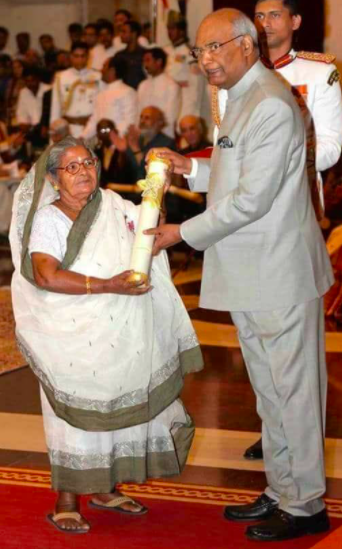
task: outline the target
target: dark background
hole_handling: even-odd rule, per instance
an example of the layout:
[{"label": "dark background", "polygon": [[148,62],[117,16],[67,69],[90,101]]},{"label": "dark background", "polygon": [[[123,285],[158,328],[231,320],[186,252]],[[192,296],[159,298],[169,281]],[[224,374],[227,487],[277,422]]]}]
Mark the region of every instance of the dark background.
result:
[{"label": "dark background", "polygon": [[[324,0],[302,0],[300,3],[300,13],[303,18],[302,26],[297,36],[297,43],[293,44],[296,50],[301,50],[317,52],[323,52],[324,28]],[[254,0],[214,0],[214,6],[215,10],[226,7],[235,8],[245,12],[248,15],[253,18],[255,4]]]}]

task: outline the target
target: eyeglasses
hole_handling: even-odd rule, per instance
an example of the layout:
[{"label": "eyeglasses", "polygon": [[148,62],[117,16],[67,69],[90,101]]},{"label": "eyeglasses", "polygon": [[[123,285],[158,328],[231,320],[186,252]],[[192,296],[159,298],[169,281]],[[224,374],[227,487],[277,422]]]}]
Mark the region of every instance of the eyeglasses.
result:
[{"label": "eyeglasses", "polygon": [[222,43],[217,42],[213,42],[204,46],[203,48],[199,47],[194,47],[194,48],[190,50],[190,53],[194,59],[198,60],[199,59],[203,56],[204,52],[207,52],[211,54],[215,54],[221,47],[243,36],[242,34]]},{"label": "eyeglasses", "polygon": [[98,159],[96,158],[90,158],[86,159],[82,162],[78,162],[74,161],[69,164],[65,167],[60,167],[56,169],[59,170],[66,170],[69,174],[74,175],[76,175],[79,171],[81,167],[82,166],[88,170],[96,167],[98,163]]}]

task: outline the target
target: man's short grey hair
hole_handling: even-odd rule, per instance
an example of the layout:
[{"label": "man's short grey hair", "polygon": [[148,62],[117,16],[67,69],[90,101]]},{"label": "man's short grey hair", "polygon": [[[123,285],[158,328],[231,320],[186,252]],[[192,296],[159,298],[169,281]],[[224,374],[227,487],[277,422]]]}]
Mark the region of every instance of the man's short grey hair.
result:
[{"label": "man's short grey hair", "polygon": [[248,35],[252,38],[254,46],[258,47],[258,33],[256,28],[252,20],[243,13],[242,12],[239,16],[232,20],[232,24],[235,30],[237,35]]},{"label": "man's short grey hair", "polygon": [[69,135],[63,139],[58,143],[52,147],[48,158],[47,165],[47,173],[51,175],[56,180],[58,172],[57,168],[61,167],[61,161],[63,156],[69,148],[80,147],[80,146],[84,148],[89,152],[92,157],[97,157],[93,151],[83,140],[75,138]]}]

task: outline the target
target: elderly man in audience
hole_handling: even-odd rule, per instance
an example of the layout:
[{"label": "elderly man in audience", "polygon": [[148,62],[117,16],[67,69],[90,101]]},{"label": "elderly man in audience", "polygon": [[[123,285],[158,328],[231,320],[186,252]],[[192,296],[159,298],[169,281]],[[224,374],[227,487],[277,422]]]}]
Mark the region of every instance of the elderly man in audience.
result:
[{"label": "elderly man in audience", "polygon": [[73,44],[71,51],[71,68],[65,70],[59,73],[57,73],[53,87],[50,123],[57,119],[62,117],[66,119],[70,126],[70,132],[72,136],[79,137],[93,112],[94,104],[97,94],[103,89],[104,85],[101,80],[101,73],[87,68],[88,60],[88,47],[86,43],[82,42],[78,42]]},{"label": "elderly man in audience", "polygon": [[143,57],[146,50],[139,45],[139,37],[141,34],[141,28],[140,24],[134,21],[128,21],[122,25],[121,32],[121,36],[122,42],[127,45],[125,49],[116,53],[115,58],[122,59],[127,63],[127,68],[124,80],[126,84],[136,89],[142,80],[143,81],[146,77],[143,68]]},{"label": "elderly man in audience", "polygon": [[114,123],[120,135],[123,136],[127,131],[129,126],[135,123],[138,115],[137,104],[137,94],[135,90],[123,82],[126,69],[126,64],[124,60],[115,56],[105,62],[102,72],[102,77],[107,86],[104,90],[97,95],[94,106],[93,112],[84,130],[80,136],[85,139],[90,139],[96,135],[96,126],[101,119],[109,119]]},{"label": "elderly man in audience", "polygon": [[69,124],[68,123],[65,119],[61,118],[56,120],[52,123],[51,124],[49,128],[49,134],[51,141],[55,144],[60,142],[61,141],[70,134]]},{"label": "elderly man in audience", "polygon": [[114,31],[114,27],[110,21],[105,21],[98,27],[99,31],[98,38],[99,43],[92,48],[91,53],[91,60],[89,66],[93,69],[101,71],[106,60],[112,57],[116,52],[115,46],[113,45]]},{"label": "elderly man in audience", "polygon": [[131,126],[128,131],[127,140],[128,147],[127,152],[130,161],[133,166],[136,180],[143,178],[145,174],[145,158],[150,149],[158,147],[168,147],[175,150],[175,141],[163,133],[163,129],[165,126],[165,120],[163,112],[158,107],[150,106],[143,109],[140,115],[139,127]]},{"label": "elderly man in audience", "polygon": [[185,140],[186,146],[181,148],[180,151],[183,155],[190,154],[193,152],[199,151],[211,146],[211,144],[206,138],[206,130],[204,122],[202,118],[192,115],[187,115],[180,120],[179,125],[181,137]]},{"label": "elderly man in audience", "polygon": [[140,113],[143,108],[150,106],[156,106],[164,112],[166,125],[163,131],[167,135],[173,139],[175,135],[175,127],[178,117],[180,109],[180,88],[170,76],[165,73],[165,69],[167,60],[167,56],[164,50],[156,47],[145,51],[143,59],[143,66],[150,77],[139,84],[138,91],[138,109]]}]

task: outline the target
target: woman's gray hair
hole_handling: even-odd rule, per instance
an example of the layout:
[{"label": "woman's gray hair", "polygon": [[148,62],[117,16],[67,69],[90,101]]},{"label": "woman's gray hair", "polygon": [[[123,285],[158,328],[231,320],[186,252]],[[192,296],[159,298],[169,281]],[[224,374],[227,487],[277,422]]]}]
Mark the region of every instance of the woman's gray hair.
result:
[{"label": "woman's gray hair", "polygon": [[237,17],[232,20],[232,24],[238,36],[239,35],[248,35],[252,38],[254,46],[258,48],[258,33],[256,28],[254,24],[251,19],[241,12]]},{"label": "woman's gray hair", "polygon": [[52,147],[47,161],[47,173],[51,175],[56,180],[58,172],[57,170],[60,166],[62,157],[66,153],[67,149],[75,147],[83,147],[89,152],[92,157],[96,157],[95,153],[91,148],[87,146],[83,140],[75,138],[69,135],[56,144]]}]

